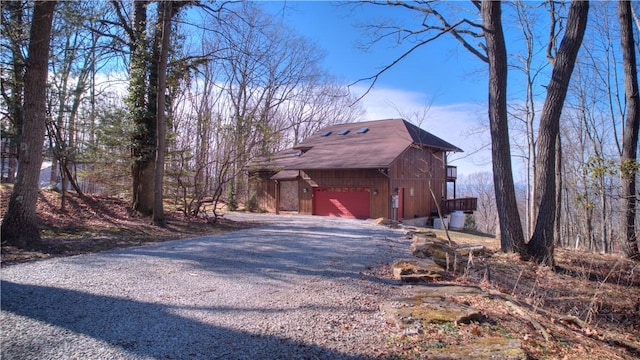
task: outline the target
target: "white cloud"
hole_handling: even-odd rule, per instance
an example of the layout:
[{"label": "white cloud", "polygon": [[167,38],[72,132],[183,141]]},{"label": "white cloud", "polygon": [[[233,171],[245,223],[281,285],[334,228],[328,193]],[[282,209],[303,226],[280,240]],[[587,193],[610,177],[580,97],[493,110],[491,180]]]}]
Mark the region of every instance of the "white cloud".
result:
[{"label": "white cloud", "polygon": [[[374,88],[361,100],[362,106],[366,112],[363,120],[372,120],[401,117],[419,126],[433,134],[463,149],[465,153],[451,154],[449,158],[449,164],[458,166],[458,173],[467,175],[474,172],[491,171],[491,160],[487,122],[486,104],[463,103],[440,105],[431,100],[427,94],[396,89],[386,88]],[[356,94],[363,94],[366,87],[353,86],[352,91]]]}]

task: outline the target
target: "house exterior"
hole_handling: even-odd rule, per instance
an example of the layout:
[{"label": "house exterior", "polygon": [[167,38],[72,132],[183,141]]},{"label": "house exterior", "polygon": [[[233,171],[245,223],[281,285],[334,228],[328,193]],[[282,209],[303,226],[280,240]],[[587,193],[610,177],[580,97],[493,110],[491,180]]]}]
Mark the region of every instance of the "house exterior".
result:
[{"label": "house exterior", "polygon": [[447,166],[447,153],[463,151],[457,147],[402,119],[387,119],[374,121],[333,125],[322,129],[294,147],[276,154],[272,158],[255,161],[247,166],[252,191],[258,207],[264,210],[277,213],[284,211],[306,214],[359,218],[379,218],[406,219],[432,216],[436,211],[436,201],[448,211],[456,210],[475,211],[475,202],[462,199],[447,200],[447,181],[455,181],[455,167]]}]

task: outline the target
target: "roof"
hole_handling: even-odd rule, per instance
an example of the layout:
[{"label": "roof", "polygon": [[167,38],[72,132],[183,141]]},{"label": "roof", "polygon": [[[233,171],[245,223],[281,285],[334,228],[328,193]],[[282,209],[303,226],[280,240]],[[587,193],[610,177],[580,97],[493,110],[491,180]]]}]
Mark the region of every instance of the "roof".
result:
[{"label": "roof", "polygon": [[461,149],[410,123],[403,119],[387,119],[381,120],[333,125],[323,128],[292,148],[276,154],[269,162],[280,170],[309,169],[344,169],[387,168],[404,151],[409,147],[416,145],[445,151],[462,152]]},{"label": "roof", "polygon": [[275,175],[271,176],[271,179],[276,180],[291,180],[296,179],[299,175],[299,170],[282,170],[275,174]]},{"label": "roof", "polygon": [[[274,171],[282,171],[286,168],[291,169],[290,167],[286,166],[290,161],[297,160],[300,155],[301,157],[302,151],[298,149],[289,149],[278,152],[272,156],[266,157],[261,157],[255,158],[248,163],[245,167],[246,170],[251,171],[259,171],[263,170]],[[298,170],[297,168],[292,170]]]}]

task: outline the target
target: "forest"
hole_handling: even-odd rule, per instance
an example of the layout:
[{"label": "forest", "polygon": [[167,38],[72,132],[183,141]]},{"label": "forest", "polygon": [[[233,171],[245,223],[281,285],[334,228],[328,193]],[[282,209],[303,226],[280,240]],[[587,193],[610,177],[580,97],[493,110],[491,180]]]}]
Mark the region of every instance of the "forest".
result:
[{"label": "forest", "polygon": [[[65,210],[65,192],[126,198],[136,212],[150,217],[156,226],[165,225],[165,203],[176,204],[186,217],[201,217],[207,206],[256,210],[244,167],[252,158],[268,156],[292,146],[326,125],[367,120],[359,99],[367,94],[353,94],[350,81],[337,78],[321,64],[325,52],[262,9],[260,2],[150,1],[90,1],[2,2],[1,50],[1,81],[2,183],[13,188],[2,224],[2,241],[21,247],[35,246],[39,239],[36,204],[42,160],[53,163],[49,182],[62,196],[60,212]],[[397,45],[397,60],[358,81],[373,87],[389,68],[398,66],[417,49],[443,36],[487,65],[487,119],[477,132],[492,150],[493,173],[466,174],[457,181],[462,196],[478,197],[478,209],[467,221],[467,228],[500,237],[502,250],[553,266],[555,246],[616,254],[638,259],[638,130],[640,122],[637,63],[640,46],[638,2],[496,2],[366,1],[335,6],[349,8],[384,6],[388,11],[406,15],[400,24],[376,19],[358,29],[369,46]],[[523,173],[514,173],[512,163],[522,164]]]}]

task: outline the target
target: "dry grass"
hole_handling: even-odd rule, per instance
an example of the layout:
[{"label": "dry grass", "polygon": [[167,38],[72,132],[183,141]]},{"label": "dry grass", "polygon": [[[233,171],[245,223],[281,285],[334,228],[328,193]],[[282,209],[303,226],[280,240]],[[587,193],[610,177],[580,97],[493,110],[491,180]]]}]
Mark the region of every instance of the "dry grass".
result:
[{"label": "dry grass", "polygon": [[[484,245],[488,249],[495,251],[499,250],[500,246],[500,242],[494,237],[489,236],[485,234],[466,231],[448,230],[449,235],[453,241],[460,245]],[[422,229],[426,231],[431,231],[435,233],[437,237],[442,239],[446,239],[445,230],[435,229],[428,228],[430,229]]]}]

